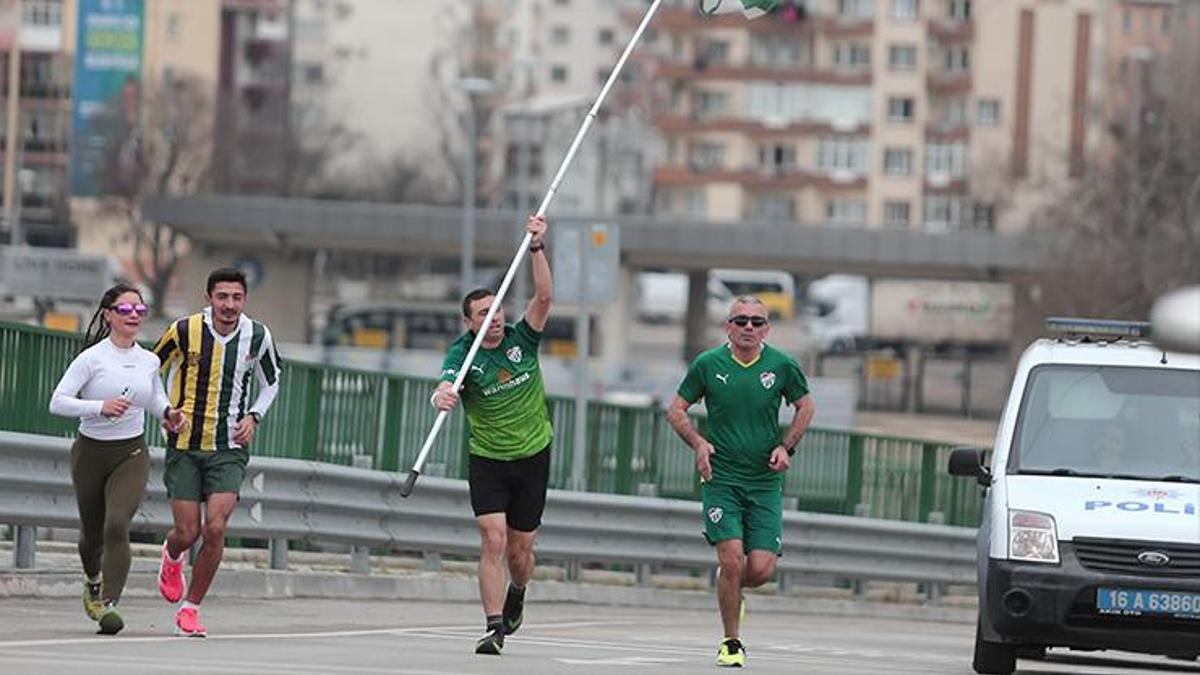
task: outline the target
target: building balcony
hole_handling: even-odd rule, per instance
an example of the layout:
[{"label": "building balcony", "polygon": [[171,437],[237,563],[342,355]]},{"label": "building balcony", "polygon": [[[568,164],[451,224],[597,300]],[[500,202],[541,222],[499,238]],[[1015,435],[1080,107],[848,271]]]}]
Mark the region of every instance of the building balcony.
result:
[{"label": "building balcony", "polygon": [[[64,84],[35,82],[22,82],[20,85],[20,94],[23,99],[44,100],[69,100],[72,95],[71,85]],[[6,87],[3,91],[8,91]]]},{"label": "building balcony", "polygon": [[927,88],[930,94],[937,96],[960,96],[970,94],[972,87],[972,76],[970,72],[956,72],[950,73],[940,71],[928,73],[927,78]]},{"label": "building balcony", "polygon": [[286,85],[282,82],[255,82],[244,84],[241,88],[241,98],[244,105],[253,110],[260,108],[265,104],[272,101],[279,101],[284,99],[286,95]]},{"label": "building balcony", "polygon": [[711,64],[700,58],[690,63],[675,61],[665,61],[659,64],[658,71],[659,78],[695,81],[752,81],[801,82],[863,86],[869,86],[872,82],[872,75],[870,69],[859,72],[841,72],[830,70],[818,70],[810,68],[782,69],[749,64]]},{"label": "building balcony", "polygon": [[[748,21],[738,12],[707,17],[700,15],[694,3],[685,3],[678,5],[661,7],[653,20],[653,28],[662,33],[671,34],[700,32],[718,29],[723,30],[744,30],[756,35],[811,35],[815,33],[818,23],[810,15],[806,20],[794,21],[787,20],[783,15],[775,15]],[[644,9],[621,11],[621,17],[627,25],[636,26],[644,16]],[[727,2],[737,2],[737,0],[723,0]]]},{"label": "building balcony", "polygon": [[686,166],[664,165],[655,168],[653,174],[656,185],[667,187],[694,187],[720,183],[735,183],[748,190],[791,190],[812,187],[820,189],[865,189],[869,183],[865,175],[841,176],[798,169],[787,171],[753,168],[732,169],[719,168],[696,171]]},{"label": "building balcony", "polygon": [[939,141],[943,142],[968,140],[970,136],[970,127],[964,122],[932,122],[927,125],[925,135],[927,141]]},{"label": "building balcony", "polygon": [[851,126],[837,125],[824,121],[812,121],[796,120],[775,124],[748,118],[722,117],[706,117],[702,115],[689,115],[675,114],[657,116],[654,121],[656,128],[667,135],[684,135],[696,132],[731,132],[742,133],[754,138],[768,138],[778,136],[817,135],[834,133],[863,135],[870,134],[870,124],[858,124]]},{"label": "building balcony", "polygon": [[952,44],[972,41],[974,37],[974,24],[972,20],[955,21],[944,19],[932,19],[928,21],[927,30],[928,36],[943,44]]},{"label": "building balcony", "polygon": [[968,182],[966,177],[955,177],[945,173],[926,173],[923,180],[924,186],[924,194],[929,195],[935,195],[962,196],[968,194]]},{"label": "building balcony", "polygon": [[223,9],[256,12],[261,12],[273,15],[282,12],[285,8],[286,0],[222,0],[221,4]]},{"label": "building balcony", "polygon": [[250,64],[257,64],[268,59],[284,59],[287,55],[288,43],[284,40],[255,37],[246,40],[244,44],[244,57]]},{"label": "building balcony", "polygon": [[821,17],[810,20],[815,22],[820,33],[830,38],[843,38],[868,37],[874,34],[874,19],[869,17],[865,18]]}]

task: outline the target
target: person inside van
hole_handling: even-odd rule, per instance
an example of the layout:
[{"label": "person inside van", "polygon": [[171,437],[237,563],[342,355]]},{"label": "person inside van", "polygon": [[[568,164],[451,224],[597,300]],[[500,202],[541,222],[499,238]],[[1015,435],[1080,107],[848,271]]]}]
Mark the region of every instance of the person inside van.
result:
[{"label": "person inside van", "polygon": [[1114,418],[1102,425],[1098,437],[1095,448],[1095,465],[1099,471],[1121,473],[1127,466],[1127,451],[1124,430],[1119,419]]}]

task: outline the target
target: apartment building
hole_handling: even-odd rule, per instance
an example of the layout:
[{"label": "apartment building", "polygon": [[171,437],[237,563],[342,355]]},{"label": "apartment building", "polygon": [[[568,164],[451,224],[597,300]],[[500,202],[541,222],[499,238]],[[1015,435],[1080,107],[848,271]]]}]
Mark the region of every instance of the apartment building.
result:
[{"label": "apartment building", "polygon": [[[655,169],[659,213],[711,219],[789,221],[811,225],[910,229],[931,232],[1019,229],[1040,198],[1077,174],[1102,140],[1107,68],[1133,47],[1113,38],[1127,22],[1161,27],[1177,2],[1069,0],[1063,2],[942,0],[807,0],[803,12],[781,12],[749,22],[736,15],[701,18],[687,1],[664,7],[655,25],[661,35],[646,64],[645,81],[656,83],[663,105],[655,123],[667,140],[667,160]],[[1144,48],[1160,54],[1166,42],[1155,36]]]}]

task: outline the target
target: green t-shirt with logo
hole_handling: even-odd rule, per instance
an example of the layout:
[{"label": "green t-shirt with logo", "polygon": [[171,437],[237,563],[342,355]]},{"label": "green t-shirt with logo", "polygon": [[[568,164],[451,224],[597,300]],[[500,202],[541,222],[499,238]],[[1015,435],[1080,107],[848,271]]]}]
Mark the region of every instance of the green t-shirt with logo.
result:
[{"label": "green t-shirt with logo", "polygon": [[711,459],[714,483],[766,486],[781,485],[782,474],[771,470],[768,465],[771,452],[781,441],[779,414],[781,404],[795,402],[809,392],[807,381],[795,358],[764,343],[758,358],[747,364],[740,363],[734,358],[731,347],[727,344],[701,353],[692,363],[678,390],[678,395],[691,404],[703,398],[708,412],[706,438],[716,449]]},{"label": "green t-shirt with logo", "polygon": [[[481,346],[471,364],[460,395],[465,408],[470,429],[469,447],[472,454],[494,459],[514,460],[532,456],[548,446],[553,436],[538,356],[541,335],[523,319],[515,325],[506,325],[504,338],[496,348],[486,349]],[[475,337],[473,333],[467,331],[452,344],[444,361],[441,380],[454,381]]]}]

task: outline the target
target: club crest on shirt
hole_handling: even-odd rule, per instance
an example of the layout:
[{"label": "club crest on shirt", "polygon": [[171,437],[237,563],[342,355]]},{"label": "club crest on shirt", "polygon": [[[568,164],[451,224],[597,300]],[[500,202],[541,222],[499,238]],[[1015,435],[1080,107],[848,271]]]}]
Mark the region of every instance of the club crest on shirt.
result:
[{"label": "club crest on shirt", "polygon": [[764,388],[771,389],[776,381],[776,376],[774,372],[765,372],[760,375],[760,381]]},{"label": "club crest on shirt", "polygon": [[708,510],[707,515],[711,522],[715,524],[719,523],[723,516],[723,509],[720,507],[713,507]]},{"label": "club crest on shirt", "polygon": [[514,363],[518,363],[522,360],[523,354],[522,350],[520,346],[513,346],[504,352],[509,360]]},{"label": "club crest on shirt", "polygon": [[199,352],[195,352],[189,351],[186,355],[186,362],[188,366],[193,367],[198,367],[200,362],[201,356]]}]

